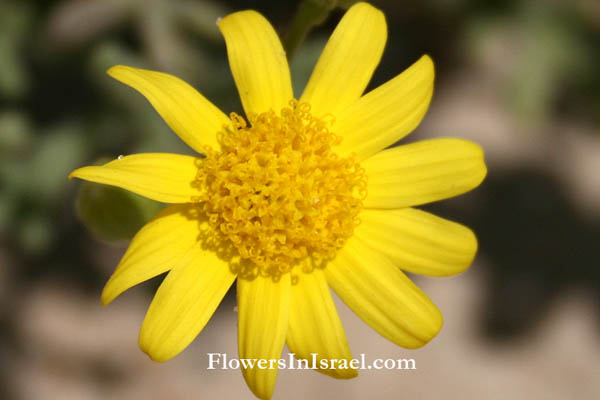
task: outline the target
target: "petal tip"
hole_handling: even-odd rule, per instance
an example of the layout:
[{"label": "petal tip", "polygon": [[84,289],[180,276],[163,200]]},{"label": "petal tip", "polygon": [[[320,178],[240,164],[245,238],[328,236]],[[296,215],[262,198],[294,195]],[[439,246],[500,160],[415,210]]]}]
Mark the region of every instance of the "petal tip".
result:
[{"label": "petal tip", "polygon": [[149,338],[147,333],[144,328],[143,324],[138,339],[138,346],[152,361],[161,363],[170,360],[173,356],[165,352],[161,352],[160,349],[152,345],[152,340]]},{"label": "petal tip", "polygon": [[151,351],[150,350],[143,347],[142,346],[140,342],[140,348],[152,361],[162,363],[167,361],[172,357],[166,357],[165,355],[161,354],[156,354]]},{"label": "petal tip", "polygon": [[436,306],[434,313],[430,316],[431,318],[427,326],[423,326],[419,333],[414,336],[415,341],[409,342],[404,341],[400,343],[395,343],[403,347],[409,349],[419,349],[427,344],[437,336],[440,332],[443,326],[443,315]]},{"label": "petal tip", "polygon": [[467,140],[461,140],[469,144],[472,148],[473,154],[477,157],[480,162],[478,166],[478,170],[477,179],[475,179],[473,189],[479,186],[483,182],[487,175],[488,171],[487,166],[485,162],[485,153],[482,147],[478,144],[474,142]]},{"label": "petal tip", "polygon": [[358,369],[350,368],[346,369],[337,369],[325,371],[323,371],[325,374],[333,378],[343,380],[347,380],[356,378],[359,374]]},{"label": "petal tip", "polygon": [[274,391],[274,383],[270,384],[258,384],[255,379],[257,378],[251,373],[248,373],[253,369],[242,369],[242,373],[246,383],[251,392],[258,398],[262,400],[270,400]]},{"label": "petal tip", "polygon": [[123,72],[131,69],[132,68],[127,66],[121,65],[116,65],[111,67],[105,72],[114,79],[120,80],[119,75]]},{"label": "petal tip", "polygon": [[434,69],[434,64],[433,60],[429,54],[423,54],[420,59],[419,61],[420,61],[426,65],[427,66],[431,67],[431,69]]},{"label": "petal tip", "polygon": [[422,339],[424,340],[423,345],[427,344],[432,340],[438,335],[442,328],[444,323],[443,319],[443,315],[439,309],[439,308],[435,307],[431,317],[431,323],[429,327],[430,329],[425,334]]},{"label": "petal tip", "polygon": [[83,180],[92,181],[91,177],[96,171],[97,166],[85,166],[72,171],[68,176],[68,180],[72,180],[74,178],[82,179]]},{"label": "petal tip", "polygon": [[240,22],[239,19],[255,18],[257,17],[261,19],[266,19],[260,13],[254,10],[243,10],[239,11],[229,14],[224,17],[219,17],[216,22],[218,27],[222,30],[222,28],[233,20],[238,19],[238,23]]},{"label": "petal tip", "polygon": [[69,173],[68,178],[69,182],[70,181],[74,178],[83,179],[85,178],[82,178],[82,171],[90,167],[83,167],[76,169]]},{"label": "petal tip", "polygon": [[464,268],[457,273],[462,273],[468,270],[471,266],[472,265],[477,253],[478,249],[478,242],[477,238],[475,234],[472,230],[467,228],[471,247],[470,252],[471,253],[469,258],[465,264]]},{"label": "petal tip", "polygon": [[465,255],[464,262],[461,267],[450,271],[446,274],[439,276],[454,276],[466,272],[472,266],[478,251],[478,242],[477,238],[475,234],[472,230],[467,227],[463,226],[466,233],[465,238],[465,242],[469,244],[467,244],[464,249]]},{"label": "petal tip", "polygon": [[371,4],[363,1],[359,2],[358,2],[351,6],[348,10],[356,10],[365,9],[376,10],[380,12],[382,12],[380,10],[375,7]]},{"label": "petal tip", "polygon": [[108,285],[110,282],[110,280],[104,288],[101,295],[101,303],[103,307],[105,307],[109,305],[117,296],[109,290]]},{"label": "petal tip", "polygon": [[358,377],[359,375],[358,369],[350,369],[346,375],[341,378],[344,379],[353,379]]},{"label": "petal tip", "polygon": [[485,160],[483,152],[483,149],[482,151],[482,164],[481,175],[479,183],[476,185],[478,186],[481,184],[486,177],[488,173],[487,165],[485,164]]},{"label": "petal tip", "polygon": [[384,12],[377,8],[371,4],[366,2],[358,2],[352,6],[348,9],[347,13],[359,13],[364,14],[364,17],[369,17],[373,18],[377,21],[374,26],[381,30],[382,30],[383,36],[387,38],[387,25],[386,18]]}]

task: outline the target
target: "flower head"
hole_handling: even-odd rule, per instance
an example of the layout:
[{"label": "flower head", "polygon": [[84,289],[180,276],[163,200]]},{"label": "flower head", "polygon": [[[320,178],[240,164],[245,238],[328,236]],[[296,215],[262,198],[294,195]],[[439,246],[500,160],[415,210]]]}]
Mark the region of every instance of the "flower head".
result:
[{"label": "flower head", "polygon": [[[419,125],[432,97],[434,71],[431,59],[425,55],[406,71],[367,94],[363,93],[381,57],[386,38],[384,14],[364,2],[351,6],[331,36],[300,99],[294,99],[286,55],[274,30],[261,15],[251,10],[232,14],[217,22],[226,42],[231,69],[247,118],[235,114],[225,115],[189,85],[168,74],[122,66],[111,67],[108,74],[142,93],[178,136],[203,156],[198,157],[159,153],[129,155],[100,166],[82,167],[69,176],[118,186],[169,205],[136,234],[101,296],[106,305],[126,289],[169,270],[149,309],[140,332],[139,346],[154,360],[165,361],[180,353],[201,331],[232,284],[237,280],[238,313],[238,344],[240,358],[279,359],[285,342],[296,357],[307,358],[317,352],[319,359],[352,359],[351,353],[329,287],[365,322],[390,341],[407,348],[417,348],[429,342],[441,329],[442,315],[432,301],[407,278],[403,271],[432,276],[446,276],[464,271],[471,264],[478,244],[470,229],[412,207],[458,195],[477,187],[487,173],[480,146],[460,139],[437,139],[388,148]],[[252,392],[260,398],[271,398],[278,370],[249,368],[242,371]],[[356,369],[332,369],[320,371],[337,378],[354,378]]]},{"label": "flower head", "polygon": [[297,264],[310,257],[313,261],[333,259],[337,252],[352,235],[362,203],[360,196],[364,197],[366,181],[363,171],[353,157],[340,158],[332,148],[340,139],[327,130],[326,123],[311,115],[309,104],[294,101],[278,115],[272,111],[258,115],[249,115],[249,125],[242,118],[232,113],[233,128],[220,136],[221,150],[217,152],[207,149],[205,159],[198,163],[197,183],[204,193],[198,197],[217,241],[231,243],[242,258],[250,261],[243,276],[250,279],[260,275],[278,279],[284,274],[292,272]]}]

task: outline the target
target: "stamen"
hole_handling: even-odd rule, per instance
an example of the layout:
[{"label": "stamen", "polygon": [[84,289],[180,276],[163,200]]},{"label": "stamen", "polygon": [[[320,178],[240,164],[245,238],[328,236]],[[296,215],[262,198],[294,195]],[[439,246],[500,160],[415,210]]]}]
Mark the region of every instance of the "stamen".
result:
[{"label": "stamen", "polygon": [[310,105],[293,100],[278,116],[272,111],[248,117],[249,123],[235,113],[230,114],[234,127],[219,133],[218,138],[222,148],[222,152],[208,151],[205,158],[200,161],[196,184],[205,190],[198,200],[203,202],[203,208],[215,233],[221,240],[226,239],[236,248],[241,258],[250,261],[251,266],[244,266],[245,277],[270,276],[276,279],[289,272],[301,261],[310,257],[316,264],[331,260],[352,234],[359,221],[357,217],[366,193],[366,176],[354,157],[340,158],[331,150],[341,139],[328,130],[326,121],[310,115]]}]

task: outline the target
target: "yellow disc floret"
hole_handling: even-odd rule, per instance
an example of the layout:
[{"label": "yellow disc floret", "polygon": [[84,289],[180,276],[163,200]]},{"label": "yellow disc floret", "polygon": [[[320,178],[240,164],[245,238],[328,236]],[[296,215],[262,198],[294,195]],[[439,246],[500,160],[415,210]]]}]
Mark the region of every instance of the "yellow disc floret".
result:
[{"label": "yellow disc floret", "polygon": [[252,276],[262,275],[277,278],[293,269],[300,261],[309,257],[318,262],[331,259],[351,235],[358,222],[357,216],[362,204],[366,183],[364,172],[353,157],[340,158],[331,149],[340,139],[328,130],[326,122],[311,115],[309,104],[292,101],[289,108],[284,108],[279,115],[272,111],[257,115],[248,115],[248,123],[240,116],[231,113],[232,127],[219,134],[221,152],[209,151],[199,165],[197,184],[204,189],[200,199],[209,222],[216,234],[230,241],[243,259],[250,260],[253,266],[246,274]]}]

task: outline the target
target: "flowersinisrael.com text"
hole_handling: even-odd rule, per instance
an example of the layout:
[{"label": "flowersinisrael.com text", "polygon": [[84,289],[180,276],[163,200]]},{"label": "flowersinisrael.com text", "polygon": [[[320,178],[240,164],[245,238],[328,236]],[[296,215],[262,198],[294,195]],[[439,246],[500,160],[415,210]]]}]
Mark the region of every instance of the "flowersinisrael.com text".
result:
[{"label": "flowersinisrael.com text", "polygon": [[228,357],[226,353],[207,353],[209,358],[207,369],[211,370],[218,369],[226,370],[231,369],[249,368],[268,369],[288,369],[292,370],[297,369],[301,370],[308,369],[316,370],[321,369],[351,369],[368,370],[372,369],[379,370],[383,369],[390,370],[416,370],[416,363],[414,359],[375,359],[371,362],[367,361],[364,353],[360,354],[360,358],[348,360],[344,359],[319,359],[318,353],[311,353],[311,359],[296,359],[294,353],[289,353],[287,358],[273,359],[240,359]]}]

